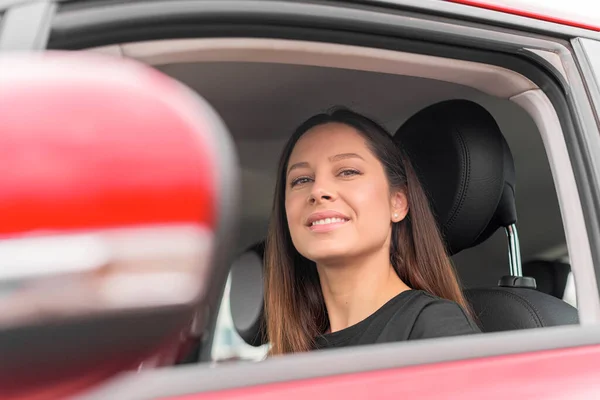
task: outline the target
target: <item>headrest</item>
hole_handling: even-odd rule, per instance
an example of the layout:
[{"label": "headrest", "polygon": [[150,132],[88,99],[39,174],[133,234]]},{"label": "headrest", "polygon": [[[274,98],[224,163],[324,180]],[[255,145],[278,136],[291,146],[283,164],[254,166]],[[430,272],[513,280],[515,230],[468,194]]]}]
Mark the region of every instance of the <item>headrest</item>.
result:
[{"label": "headrest", "polygon": [[508,145],[492,115],[482,106],[468,100],[449,100],[429,106],[413,116],[396,132],[394,139],[406,152],[432,204],[433,210],[451,255],[478,244],[485,240],[499,228],[516,222],[516,209],[514,199],[515,177],[514,164]]},{"label": "headrest", "polygon": [[250,248],[234,261],[231,268],[230,303],[230,310],[236,331],[245,342],[253,346],[259,346],[263,344],[264,336],[263,316],[264,312],[263,287],[263,273],[264,241]]}]

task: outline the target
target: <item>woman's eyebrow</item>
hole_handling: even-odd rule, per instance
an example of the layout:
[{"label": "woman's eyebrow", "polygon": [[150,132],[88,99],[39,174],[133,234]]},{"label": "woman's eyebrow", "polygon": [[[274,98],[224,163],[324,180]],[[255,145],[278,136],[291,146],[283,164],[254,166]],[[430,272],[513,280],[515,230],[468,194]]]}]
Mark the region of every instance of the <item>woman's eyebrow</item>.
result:
[{"label": "woman's eyebrow", "polygon": [[357,158],[363,160],[365,159],[359,155],[355,153],[341,153],[343,154],[338,154],[329,158],[330,161],[333,162],[351,158]]},{"label": "woman's eyebrow", "polygon": [[302,168],[307,168],[309,167],[309,163],[307,162],[298,162],[289,167],[287,174],[288,176],[289,174],[289,173],[295,169]]}]

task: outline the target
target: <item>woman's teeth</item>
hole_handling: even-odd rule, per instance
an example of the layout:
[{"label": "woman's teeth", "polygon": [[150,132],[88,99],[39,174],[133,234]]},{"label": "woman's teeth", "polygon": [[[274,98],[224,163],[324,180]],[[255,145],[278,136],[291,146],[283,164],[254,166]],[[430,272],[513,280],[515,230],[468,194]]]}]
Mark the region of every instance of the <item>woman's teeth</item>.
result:
[{"label": "woman's teeth", "polygon": [[320,225],[322,225],[334,223],[343,223],[347,221],[346,219],[342,218],[325,218],[327,219],[323,219],[312,222],[311,226]]}]

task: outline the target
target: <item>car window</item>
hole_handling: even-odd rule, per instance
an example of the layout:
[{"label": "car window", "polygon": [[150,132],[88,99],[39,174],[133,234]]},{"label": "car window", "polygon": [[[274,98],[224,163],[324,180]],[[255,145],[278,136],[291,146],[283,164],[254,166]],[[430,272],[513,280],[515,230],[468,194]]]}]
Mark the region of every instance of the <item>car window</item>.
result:
[{"label": "car window", "polygon": [[[213,104],[231,127],[237,146],[244,173],[242,177],[243,197],[240,238],[236,251],[240,254],[266,237],[266,227],[270,212],[277,159],[285,141],[296,124],[315,110],[326,110],[330,105],[344,102],[356,109],[374,117],[393,132],[411,116],[428,105],[451,97],[472,100],[487,109],[493,115],[509,145],[514,158],[517,180],[518,225],[523,260],[535,259],[565,246],[566,238],[555,186],[546,150],[536,123],[525,110],[512,102],[461,86],[438,81],[357,71],[335,70],[323,68],[269,63],[241,63],[221,62],[216,63],[174,64],[160,67],[163,71],[187,84]],[[496,288],[500,278],[510,274],[506,233],[500,228],[487,241],[452,257],[464,289]],[[229,307],[230,282],[228,282],[221,305],[213,349],[213,359],[218,360],[262,360],[267,348],[250,346],[237,334]],[[262,110],[271,109],[277,104],[289,104],[289,87],[302,87],[303,91],[294,98],[295,104],[303,104],[303,108],[292,108],[284,115],[258,119]],[[254,107],[251,112],[237,107],[237,101],[243,97],[253,98]],[[397,106],[375,93],[395,92],[395,101],[404,105]],[[419,93],[419,101],[402,97],[402,93]],[[254,96],[265,91],[269,96]],[[349,81],[355,82],[349,87],[343,83]],[[243,78],[239,74],[240,67],[244,72]],[[209,75],[212,79],[198,79]]]}]

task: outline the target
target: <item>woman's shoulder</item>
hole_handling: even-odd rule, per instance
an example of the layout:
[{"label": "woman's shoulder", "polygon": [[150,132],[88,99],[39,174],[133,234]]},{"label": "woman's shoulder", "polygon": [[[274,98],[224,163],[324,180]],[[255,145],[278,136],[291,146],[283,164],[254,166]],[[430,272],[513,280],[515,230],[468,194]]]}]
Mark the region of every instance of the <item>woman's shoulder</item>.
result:
[{"label": "woman's shoulder", "polygon": [[415,308],[415,319],[409,337],[410,340],[470,334],[480,332],[480,330],[467,313],[459,304],[453,301],[441,298],[420,290],[415,290],[412,294],[412,301]]}]

